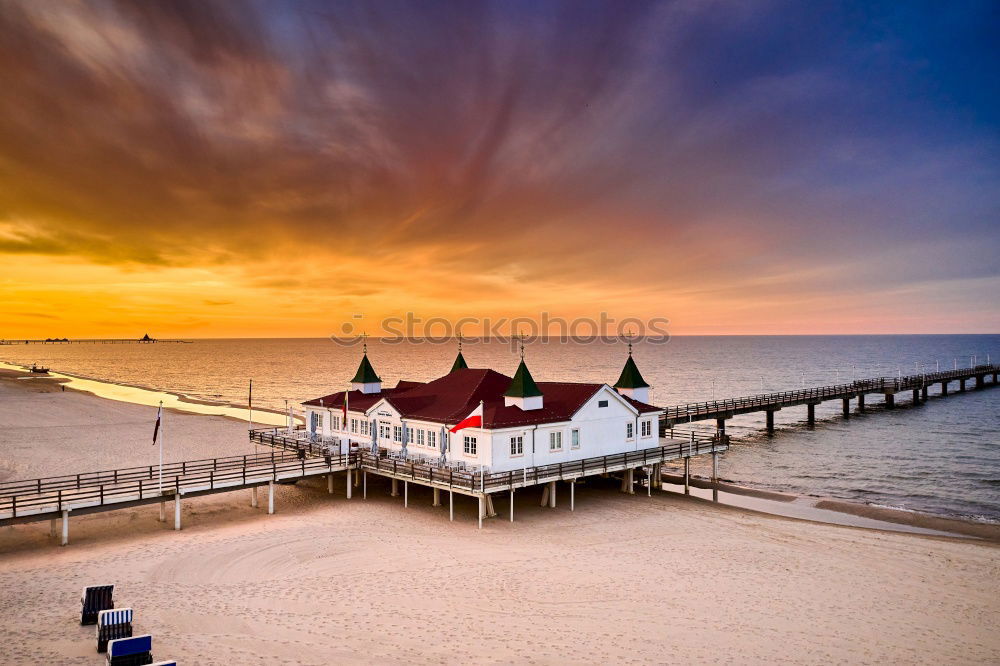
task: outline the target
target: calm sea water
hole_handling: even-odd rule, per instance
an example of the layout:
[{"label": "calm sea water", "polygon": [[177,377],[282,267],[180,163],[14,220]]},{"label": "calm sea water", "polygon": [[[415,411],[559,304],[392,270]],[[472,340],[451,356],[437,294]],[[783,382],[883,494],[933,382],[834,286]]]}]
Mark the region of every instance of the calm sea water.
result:
[{"label": "calm sea water", "polygon": [[[805,428],[805,407],[784,409],[776,414],[777,434],[771,438],[761,433],[764,414],[739,416],[726,426],[737,444],[722,458],[721,476],[738,483],[802,494],[845,499],[939,514],[1000,521],[1000,388],[936,398],[936,386],[928,403],[912,408],[905,393],[898,396],[896,411],[881,410],[881,401],[869,396],[870,412],[844,420],[839,401],[817,407],[817,428]],[[914,336],[677,337],[662,345],[638,343],[633,353],[647,381],[653,385],[652,401],[660,406],[832,383],[863,377],[951,368],[971,362],[1000,359],[1000,336],[993,335]],[[324,339],[197,340],[193,344],[0,346],[0,360],[24,364],[38,362],[61,372],[245,405],[249,379],[254,379],[254,404],[281,410],[286,399],[296,402],[344,388],[356,369],[361,348],[342,346]],[[627,353],[624,344],[585,344],[552,341],[530,344],[525,357],[536,380],[615,382]],[[400,379],[429,380],[447,372],[456,353],[456,345],[409,342],[393,345],[371,339],[368,354],[387,386]],[[511,375],[518,363],[518,354],[508,343],[466,341],[465,355],[471,367],[490,367]],[[694,473],[708,473],[696,465]]]}]

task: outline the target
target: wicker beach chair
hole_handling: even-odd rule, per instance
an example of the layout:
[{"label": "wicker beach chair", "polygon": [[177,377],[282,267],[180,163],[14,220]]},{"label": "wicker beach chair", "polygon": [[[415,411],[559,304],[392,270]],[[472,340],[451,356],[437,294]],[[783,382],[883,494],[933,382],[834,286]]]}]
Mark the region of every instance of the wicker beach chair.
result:
[{"label": "wicker beach chair", "polygon": [[81,625],[87,625],[97,623],[98,613],[103,610],[108,610],[114,608],[113,597],[114,585],[101,585],[99,586],[92,586],[84,588],[81,600],[82,607],[81,618]]},{"label": "wicker beach chair", "polygon": [[98,614],[96,631],[97,647],[98,652],[105,652],[109,641],[122,638],[130,638],[133,634],[133,612],[131,608],[125,608],[100,611]]},{"label": "wicker beach chair", "polygon": [[107,666],[145,666],[153,663],[152,650],[152,636],[147,634],[135,637],[115,639],[109,642],[107,648]]}]

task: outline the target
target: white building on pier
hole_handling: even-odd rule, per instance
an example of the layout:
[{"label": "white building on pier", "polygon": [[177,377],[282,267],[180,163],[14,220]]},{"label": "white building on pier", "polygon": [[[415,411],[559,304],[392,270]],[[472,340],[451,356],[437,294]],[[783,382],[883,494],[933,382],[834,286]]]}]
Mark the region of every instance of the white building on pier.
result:
[{"label": "white building on pier", "polygon": [[352,444],[367,450],[376,448],[390,455],[465,466],[497,473],[647,449],[658,446],[658,422],[663,409],[648,404],[649,385],[644,381],[630,353],[616,384],[553,382],[535,382],[523,358],[512,378],[490,369],[469,369],[460,350],[450,373],[426,383],[401,381],[393,388],[384,388],[365,351],[349,389],[305,402],[307,430],[339,444],[343,452]]}]

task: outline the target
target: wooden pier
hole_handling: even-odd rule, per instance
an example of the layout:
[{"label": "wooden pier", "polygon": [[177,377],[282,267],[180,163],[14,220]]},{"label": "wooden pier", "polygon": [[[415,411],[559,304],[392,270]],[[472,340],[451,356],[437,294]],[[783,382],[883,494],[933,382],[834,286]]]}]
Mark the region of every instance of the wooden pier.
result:
[{"label": "wooden pier", "polygon": [[866,395],[881,395],[886,409],[895,408],[895,396],[900,393],[911,392],[913,404],[920,404],[928,399],[930,386],[940,385],[940,395],[948,395],[949,384],[958,382],[959,392],[965,392],[970,381],[976,389],[997,385],[998,364],[989,364],[940,372],[895,377],[883,377],[859,380],[848,383],[705,402],[668,407],[660,421],[661,436],[676,424],[715,419],[718,431],[725,433],[725,421],[739,415],[765,411],[767,432],[774,432],[774,413],[786,407],[805,405],[807,409],[806,420],[809,425],[815,424],[815,406],[829,400],[842,400],[842,414],[849,418],[851,411],[850,401],[855,399],[859,413],[866,410]]},{"label": "wooden pier", "polygon": [[[56,536],[57,521],[62,520],[61,543],[68,543],[69,516],[160,503],[162,521],[166,501],[174,502],[174,529],[181,529],[181,501],[185,497],[252,489],[251,506],[257,506],[257,488],[268,486],[268,513],[274,513],[274,484],[325,475],[329,492],[333,492],[333,474],[343,472],[348,475],[347,498],[351,498],[353,486],[362,485],[362,494],[367,497],[367,475],[371,473],[391,480],[393,496],[399,496],[398,485],[403,484],[404,507],[408,505],[408,485],[414,483],[433,489],[435,506],[440,505],[441,492],[448,492],[450,518],[454,519],[453,497],[455,493],[478,499],[480,528],[484,518],[494,517],[493,495],[509,493],[512,522],[514,492],[522,488],[542,487],[542,504],[555,507],[557,482],[568,484],[572,511],[577,481],[590,476],[620,476],[623,492],[633,493],[637,475],[646,479],[647,492],[661,484],[663,462],[683,461],[685,486],[688,490],[691,457],[712,454],[712,481],[718,481],[718,454],[730,448],[724,422],[737,415],[765,411],[767,431],[774,432],[774,413],[782,408],[805,405],[810,426],[815,422],[815,406],[827,400],[842,400],[844,417],[850,416],[850,401],[855,399],[859,411],[865,411],[865,395],[882,395],[886,409],[895,407],[895,395],[911,391],[914,405],[927,401],[930,386],[940,385],[940,395],[948,395],[949,385],[957,382],[959,392],[996,385],[1000,366],[992,364],[935,373],[859,380],[842,384],[668,407],[661,418],[659,446],[631,452],[503,472],[452,469],[427,460],[403,460],[361,450],[347,454],[335,453],[323,441],[313,441],[304,430],[290,432],[276,428],[251,430],[250,440],[270,447],[269,453],[173,463],[164,466],[162,488],[157,465],[0,483],[0,526],[51,519],[52,536]],[[689,432],[679,438],[676,424],[715,419],[718,430],[709,437]]]},{"label": "wooden pier", "polygon": [[272,449],[268,453],[172,463],[163,466],[162,488],[160,484],[160,467],[156,465],[109,470],[96,472],[0,483],[0,526],[47,520],[52,520],[52,536],[56,536],[56,520],[62,520],[62,544],[68,543],[69,516],[128,508],[157,503],[161,503],[161,520],[165,520],[162,504],[168,501],[174,502],[174,529],[181,529],[181,498],[252,489],[252,506],[257,506],[257,488],[268,486],[268,513],[274,513],[274,484],[346,471],[350,466],[348,456],[339,455],[307,456],[297,452]]}]

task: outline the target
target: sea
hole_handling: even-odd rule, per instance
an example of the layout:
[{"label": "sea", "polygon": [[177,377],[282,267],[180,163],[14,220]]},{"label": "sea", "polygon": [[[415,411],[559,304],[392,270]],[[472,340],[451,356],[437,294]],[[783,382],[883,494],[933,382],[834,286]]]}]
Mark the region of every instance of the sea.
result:
[{"label": "sea", "polygon": [[[961,395],[953,383],[949,397],[939,397],[936,385],[927,403],[911,406],[908,393],[897,395],[896,410],[884,410],[881,399],[869,395],[866,413],[843,418],[840,400],[818,406],[816,427],[807,428],[805,406],[777,411],[775,435],[765,434],[763,413],[736,417],[726,425],[734,446],[720,458],[720,477],[737,484],[807,496],[840,499],[943,516],[1000,523],[1000,389],[970,390]],[[838,383],[861,378],[930,372],[1000,359],[1000,335],[836,335],[825,336],[676,336],[666,341],[637,340],[631,352],[651,389],[651,402],[664,406]],[[189,343],[32,345],[0,346],[0,361],[23,365],[37,363],[63,373],[104,383],[165,391],[194,400],[245,408],[252,379],[254,408],[282,412],[286,406],[343,389],[352,377],[361,356],[361,342],[326,339],[196,339]],[[550,338],[528,341],[524,354],[529,368],[537,381],[615,382],[629,351],[624,341],[601,339],[586,341]],[[448,372],[457,352],[457,341],[367,339],[369,358],[387,387],[401,379],[427,381]],[[517,345],[509,341],[465,339],[462,350],[470,367],[487,367],[512,375],[521,357]],[[707,460],[694,463],[692,473],[708,476]],[[693,426],[711,432],[715,422],[707,421]]]}]

